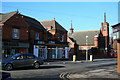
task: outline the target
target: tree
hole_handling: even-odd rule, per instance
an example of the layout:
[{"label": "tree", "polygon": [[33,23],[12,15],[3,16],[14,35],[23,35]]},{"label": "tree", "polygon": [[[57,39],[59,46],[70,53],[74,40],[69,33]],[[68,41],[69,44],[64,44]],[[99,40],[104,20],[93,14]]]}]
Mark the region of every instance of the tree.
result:
[{"label": "tree", "polygon": [[96,55],[98,51],[98,48],[96,47],[92,47],[91,49],[92,55]]}]

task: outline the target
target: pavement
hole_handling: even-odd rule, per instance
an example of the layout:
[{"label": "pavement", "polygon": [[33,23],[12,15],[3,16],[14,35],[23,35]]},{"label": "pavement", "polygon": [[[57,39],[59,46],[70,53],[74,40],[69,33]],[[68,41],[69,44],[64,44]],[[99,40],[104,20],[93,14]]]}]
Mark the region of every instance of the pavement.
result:
[{"label": "pavement", "polygon": [[[108,63],[102,64],[106,67],[98,67],[92,69],[85,72],[75,73],[67,73],[69,72],[63,73],[61,74],[60,77],[61,78],[64,80],[64,79],[67,80],[65,79],[69,80],[73,80],[76,79],[80,80],[78,79],[83,80],[104,80],[102,79],[107,80],[120,80],[120,74],[117,73],[117,65],[116,64],[118,63],[114,63],[110,62],[112,63]],[[92,61],[87,61],[83,60],[77,61],[56,61],[46,63],[48,64],[60,64],[75,63],[82,63],[89,62],[87,63],[92,62],[94,62],[92,63],[99,61],[106,61],[110,59],[95,59]],[[113,64],[115,66],[108,66],[109,64]],[[107,69],[106,66],[107,64]]]}]

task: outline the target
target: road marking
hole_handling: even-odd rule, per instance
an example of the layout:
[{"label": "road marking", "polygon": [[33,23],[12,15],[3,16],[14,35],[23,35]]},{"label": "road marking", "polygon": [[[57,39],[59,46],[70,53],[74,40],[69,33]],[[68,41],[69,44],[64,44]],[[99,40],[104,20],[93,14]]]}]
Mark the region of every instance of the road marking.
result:
[{"label": "road marking", "polygon": [[69,74],[69,72],[65,72],[61,73],[59,77],[62,79],[64,79],[66,74]]}]

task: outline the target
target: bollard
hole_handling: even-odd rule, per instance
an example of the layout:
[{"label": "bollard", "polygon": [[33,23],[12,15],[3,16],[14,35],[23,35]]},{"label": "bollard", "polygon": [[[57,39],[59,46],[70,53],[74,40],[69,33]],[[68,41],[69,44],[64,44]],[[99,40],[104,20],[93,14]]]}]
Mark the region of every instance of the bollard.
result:
[{"label": "bollard", "polygon": [[90,55],[90,61],[93,61],[93,55]]},{"label": "bollard", "polygon": [[73,62],[77,61],[76,60],[76,55],[73,55]]}]

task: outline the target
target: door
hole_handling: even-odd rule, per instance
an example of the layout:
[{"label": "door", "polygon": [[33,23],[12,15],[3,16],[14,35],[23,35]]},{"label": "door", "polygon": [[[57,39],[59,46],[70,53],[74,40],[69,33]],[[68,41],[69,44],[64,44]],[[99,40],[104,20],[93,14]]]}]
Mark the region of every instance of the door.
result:
[{"label": "door", "polygon": [[25,58],[27,58],[23,55],[21,55],[17,56],[14,60],[13,65],[14,63],[14,67],[24,67],[26,64]]},{"label": "door", "polygon": [[27,54],[26,57],[26,66],[33,66],[33,65],[35,61],[36,60],[34,55],[31,54]]}]

